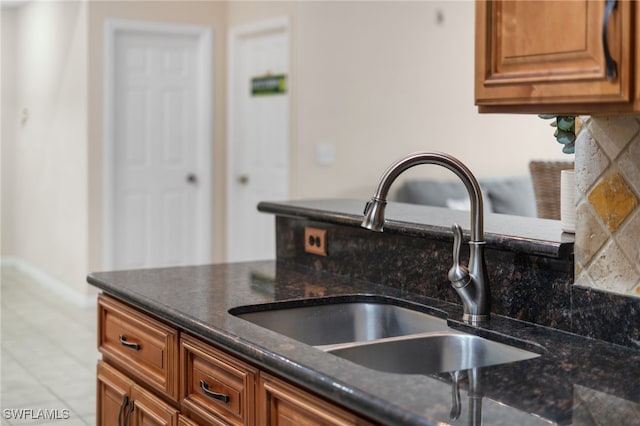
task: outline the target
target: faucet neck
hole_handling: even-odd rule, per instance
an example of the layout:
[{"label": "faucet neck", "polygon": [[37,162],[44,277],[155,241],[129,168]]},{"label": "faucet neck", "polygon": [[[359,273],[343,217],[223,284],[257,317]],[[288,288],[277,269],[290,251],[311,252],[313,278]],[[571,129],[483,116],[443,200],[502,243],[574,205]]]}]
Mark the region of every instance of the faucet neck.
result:
[{"label": "faucet neck", "polygon": [[461,162],[448,154],[436,152],[417,152],[409,155],[399,160],[388,168],[381,179],[373,199],[381,203],[386,200],[390,188],[392,184],[398,176],[408,169],[421,164],[434,164],[447,168],[456,174],[462,181],[469,195],[471,209],[470,213],[471,231],[471,242],[484,242],[483,217],[483,201],[482,192],[479,183],[468,168]]}]

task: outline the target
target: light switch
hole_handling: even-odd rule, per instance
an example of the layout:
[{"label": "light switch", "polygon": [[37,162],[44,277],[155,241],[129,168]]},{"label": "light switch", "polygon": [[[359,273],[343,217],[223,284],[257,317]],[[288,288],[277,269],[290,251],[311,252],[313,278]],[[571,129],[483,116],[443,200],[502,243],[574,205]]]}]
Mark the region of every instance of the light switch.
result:
[{"label": "light switch", "polygon": [[315,145],[315,160],[317,165],[324,166],[330,166],[334,164],[335,160],[335,146],[332,144],[320,143]]}]

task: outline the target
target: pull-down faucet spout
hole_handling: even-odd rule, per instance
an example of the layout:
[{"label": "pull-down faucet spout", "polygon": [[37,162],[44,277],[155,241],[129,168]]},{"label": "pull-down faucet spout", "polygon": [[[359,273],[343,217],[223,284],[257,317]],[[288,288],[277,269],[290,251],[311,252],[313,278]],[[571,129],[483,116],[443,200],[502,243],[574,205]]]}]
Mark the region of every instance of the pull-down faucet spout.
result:
[{"label": "pull-down faucet spout", "polygon": [[484,258],[483,198],[480,186],[476,178],[464,164],[455,158],[447,154],[435,152],[417,152],[409,155],[397,161],[388,168],[382,177],[373,198],[366,204],[364,216],[361,226],[374,231],[382,232],[384,224],[384,218],[387,195],[392,184],[397,177],[409,168],[423,164],[433,164],[442,166],[452,171],[461,179],[467,190],[470,200],[470,212],[471,232],[469,265],[467,269],[459,260],[462,240],[462,230],[457,223],[452,226],[454,238],[453,263],[448,275],[452,285],[462,300],[464,313],[463,320],[475,324],[489,319],[490,303],[490,292]]}]

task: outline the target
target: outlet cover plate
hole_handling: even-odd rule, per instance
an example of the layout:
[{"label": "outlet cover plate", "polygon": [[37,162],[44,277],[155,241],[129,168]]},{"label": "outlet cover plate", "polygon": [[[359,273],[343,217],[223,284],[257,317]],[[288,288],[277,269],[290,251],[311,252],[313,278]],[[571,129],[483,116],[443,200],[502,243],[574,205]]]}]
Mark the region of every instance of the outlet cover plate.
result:
[{"label": "outlet cover plate", "polygon": [[310,227],[305,227],[304,244],[305,252],[312,254],[323,256],[327,256],[327,229],[322,229]]}]

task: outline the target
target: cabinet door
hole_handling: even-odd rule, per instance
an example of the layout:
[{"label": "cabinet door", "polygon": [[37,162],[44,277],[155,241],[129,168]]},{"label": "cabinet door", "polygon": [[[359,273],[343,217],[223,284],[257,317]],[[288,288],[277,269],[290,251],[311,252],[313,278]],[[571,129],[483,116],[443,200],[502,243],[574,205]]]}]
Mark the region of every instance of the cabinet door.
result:
[{"label": "cabinet door", "polygon": [[178,420],[178,411],[139,386],[134,384],[131,394],[132,403],[132,408],[127,410],[127,418],[124,424],[126,426],[177,426]]},{"label": "cabinet door", "polygon": [[260,375],[258,395],[258,424],[262,426],[335,426],[371,425],[373,424],[353,414],[297,388],[283,381],[261,372]]},{"label": "cabinet door", "polygon": [[126,376],[118,371],[113,367],[103,361],[99,361],[97,368],[97,426],[177,426],[178,411],[166,403],[142,388]]},{"label": "cabinet door", "polygon": [[[619,1],[608,18],[606,44],[602,36],[606,5],[604,0],[591,0],[525,1],[501,0],[491,1],[479,0],[476,4],[476,102],[482,112],[557,112],[584,113],[631,110],[635,96],[633,91],[634,67],[633,37],[636,30],[633,26],[634,1]],[[605,58],[605,44],[615,65],[615,76],[607,75],[607,62]]]},{"label": "cabinet door", "polygon": [[96,416],[97,422],[97,426],[121,426],[128,407],[130,403],[130,393],[133,385],[132,381],[104,362],[99,361],[97,368],[97,412]]}]

